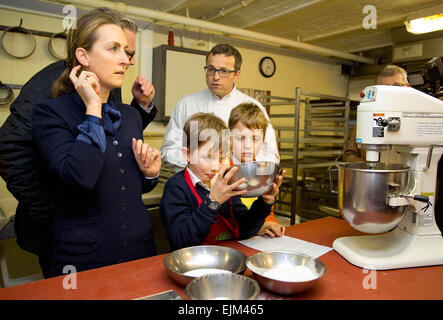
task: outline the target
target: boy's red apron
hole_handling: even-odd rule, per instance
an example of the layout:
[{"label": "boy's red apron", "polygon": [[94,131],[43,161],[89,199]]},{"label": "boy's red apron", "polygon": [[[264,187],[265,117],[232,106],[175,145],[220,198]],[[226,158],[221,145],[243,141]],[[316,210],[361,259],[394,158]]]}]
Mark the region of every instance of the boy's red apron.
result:
[{"label": "boy's red apron", "polygon": [[[216,219],[216,223],[212,224],[210,232],[203,242],[202,244],[207,245],[216,244],[217,242],[234,238],[235,239],[239,239],[239,231],[238,224],[234,217],[232,207],[232,201],[233,200],[229,199],[229,219],[224,218],[221,214],[217,214]],[[198,207],[200,207],[202,200],[196,191],[189,174],[185,168],[184,173],[185,179],[189,187],[195,196],[198,202]]]}]

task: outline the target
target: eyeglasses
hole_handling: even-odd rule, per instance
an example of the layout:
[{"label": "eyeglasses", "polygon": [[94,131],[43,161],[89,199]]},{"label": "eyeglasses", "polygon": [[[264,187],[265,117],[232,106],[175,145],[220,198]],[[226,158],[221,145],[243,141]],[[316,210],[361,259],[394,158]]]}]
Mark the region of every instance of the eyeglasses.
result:
[{"label": "eyeglasses", "polygon": [[135,53],[136,52],[132,52],[132,53],[128,51],[125,51],[125,53],[127,56],[129,61],[134,57]]},{"label": "eyeglasses", "polygon": [[205,66],[204,69],[207,75],[213,76],[217,71],[221,78],[225,78],[229,76],[232,73],[236,71],[234,70],[228,70],[224,68],[218,69],[215,68],[211,66]]}]

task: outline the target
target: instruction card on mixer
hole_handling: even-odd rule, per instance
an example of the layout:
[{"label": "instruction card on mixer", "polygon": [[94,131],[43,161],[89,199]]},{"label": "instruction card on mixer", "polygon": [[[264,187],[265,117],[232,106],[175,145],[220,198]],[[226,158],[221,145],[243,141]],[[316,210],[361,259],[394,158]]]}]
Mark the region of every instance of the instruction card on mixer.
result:
[{"label": "instruction card on mixer", "polygon": [[332,248],[316,244],[287,236],[270,238],[272,237],[264,235],[266,236],[255,236],[249,239],[238,241],[240,243],[244,245],[261,251],[274,250],[278,250],[303,253],[310,256],[316,258],[332,250]]}]

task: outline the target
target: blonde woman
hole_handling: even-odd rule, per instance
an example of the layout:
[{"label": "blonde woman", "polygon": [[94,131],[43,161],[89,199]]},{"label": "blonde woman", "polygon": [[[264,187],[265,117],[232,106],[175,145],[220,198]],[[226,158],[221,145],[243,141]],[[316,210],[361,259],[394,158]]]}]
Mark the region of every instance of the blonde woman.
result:
[{"label": "blonde woman", "polygon": [[102,10],[94,10],[77,19],[77,28],[70,31],[67,41],[67,67],[51,89],[55,99],[44,100],[36,106],[33,116],[33,138],[36,145],[50,171],[56,205],[53,221],[53,251],[43,271],[45,277],[63,274],[65,266],[74,267],[76,271],[80,271],[150,256],[156,254],[150,216],[143,204],[140,194],[152,190],[157,183],[161,162],[160,152],[142,141],[143,124],[139,114],[134,108],[112,100],[109,94],[112,89],[121,87],[125,72],[129,64],[127,53],[127,41],[120,20]]}]

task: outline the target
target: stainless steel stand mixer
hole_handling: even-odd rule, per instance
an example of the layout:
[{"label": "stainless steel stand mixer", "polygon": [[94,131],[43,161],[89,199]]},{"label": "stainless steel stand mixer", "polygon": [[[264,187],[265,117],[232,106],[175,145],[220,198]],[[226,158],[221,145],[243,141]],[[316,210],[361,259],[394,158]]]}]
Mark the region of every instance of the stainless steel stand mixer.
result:
[{"label": "stainless steel stand mixer", "polygon": [[[443,102],[433,97],[412,88],[379,85],[365,88],[361,94],[362,98],[357,110],[357,142],[360,148],[366,149],[366,162],[358,163],[345,163],[338,166],[339,178],[338,199],[341,216],[354,228],[363,232],[378,235],[368,235],[337,238],[333,244],[333,249],[351,263],[366,269],[380,270],[437,265],[443,264],[443,238],[435,220],[435,206],[438,163],[443,151]],[[394,155],[388,162],[380,162],[384,153],[390,153]]]}]

